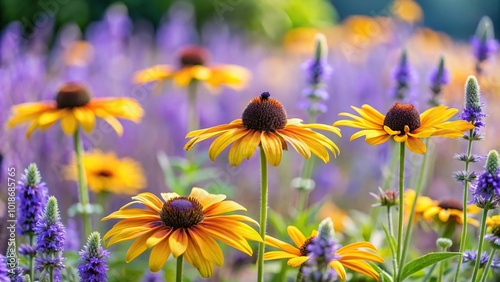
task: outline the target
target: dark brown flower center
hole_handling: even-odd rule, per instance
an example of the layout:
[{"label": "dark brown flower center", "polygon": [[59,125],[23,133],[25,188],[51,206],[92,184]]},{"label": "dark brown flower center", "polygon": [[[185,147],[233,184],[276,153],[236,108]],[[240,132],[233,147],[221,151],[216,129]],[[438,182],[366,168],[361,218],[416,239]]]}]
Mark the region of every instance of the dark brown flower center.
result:
[{"label": "dark brown flower center", "polygon": [[405,132],[404,127],[408,126],[411,132],[421,126],[420,115],[412,104],[402,104],[398,102],[391,107],[391,108],[387,113],[384,120],[384,125],[388,126],[391,130],[395,131],[399,131],[403,134]]},{"label": "dark brown flower center", "polygon": [[443,209],[452,209],[456,210],[463,211],[463,208],[462,203],[456,200],[452,199],[447,199],[439,202],[438,206],[442,208]]},{"label": "dark brown flower center", "polygon": [[312,242],[312,240],[317,236],[310,236],[302,245],[299,249],[301,256],[308,256],[309,254],[309,250],[307,250],[308,244],[309,246]]},{"label": "dark brown flower center", "polygon": [[243,125],[247,128],[262,131],[273,131],[285,128],[287,121],[287,115],[281,103],[275,99],[271,98],[269,92],[264,92],[258,97],[252,99],[245,109],[242,115],[242,119]]},{"label": "dark brown flower center", "polygon": [[209,55],[208,51],[205,48],[197,46],[188,46],[181,50],[178,56],[179,56],[179,60],[182,67],[198,65],[203,65],[207,62]]},{"label": "dark brown flower center", "polygon": [[108,178],[112,176],[114,174],[111,171],[107,170],[102,170],[97,172],[97,176],[102,177]]},{"label": "dark brown flower center", "polygon": [[180,228],[190,228],[196,225],[202,221],[204,217],[203,209],[202,205],[198,201],[198,200],[192,197],[177,197],[165,202],[160,213],[161,219],[165,225],[171,227],[175,229]]},{"label": "dark brown flower center", "polygon": [[79,84],[75,83],[67,83],[60,88],[56,96],[57,109],[80,107],[83,106],[90,102],[91,98],[90,94],[88,92],[84,87]]}]

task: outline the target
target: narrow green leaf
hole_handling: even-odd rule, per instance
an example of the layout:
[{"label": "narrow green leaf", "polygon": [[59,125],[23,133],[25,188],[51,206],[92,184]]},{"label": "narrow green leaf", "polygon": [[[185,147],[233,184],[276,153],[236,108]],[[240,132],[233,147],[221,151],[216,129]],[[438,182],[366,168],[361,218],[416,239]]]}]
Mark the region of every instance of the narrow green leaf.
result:
[{"label": "narrow green leaf", "polygon": [[425,268],[444,260],[457,256],[462,254],[458,252],[441,252],[439,253],[429,253],[423,256],[412,261],[405,265],[402,271],[402,281],[409,277],[413,274]]},{"label": "narrow green leaf", "polygon": [[382,227],[384,231],[390,247],[393,254],[395,254],[397,253],[396,249],[396,241],[392,235],[389,232],[385,225],[382,225]]},{"label": "narrow green leaf", "polygon": [[371,262],[368,263],[379,273],[380,277],[380,282],[393,282],[393,278],[392,278],[391,274],[390,274],[381,268],[376,264]]}]

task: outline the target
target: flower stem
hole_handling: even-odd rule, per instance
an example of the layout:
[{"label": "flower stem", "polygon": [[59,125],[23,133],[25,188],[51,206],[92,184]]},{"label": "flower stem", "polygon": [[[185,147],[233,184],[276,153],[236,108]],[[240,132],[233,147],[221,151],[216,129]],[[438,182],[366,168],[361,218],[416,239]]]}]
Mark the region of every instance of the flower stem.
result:
[{"label": "flower stem", "polygon": [[497,249],[492,249],[490,253],[489,259],[484,269],[480,282],[482,282],[486,281],[488,274],[489,269],[491,265],[496,254]]},{"label": "flower stem", "polygon": [[[467,208],[466,210],[468,199],[468,187],[469,183],[466,177],[464,181],[463,196],[463,217],[464,223],[462,229],[462,233],[460,239],[460,245],[459,252],[462,253],[464,252],[467,234]],[[467,159],[465,162],[465,174],[468,174],[469,166],[469,159],[471,155],[472,146],[473,138],[472,139],[474,129],[471,129],[469,132],[467,155]],[[460,258],[457,263],[456,273],[455,274],[454,281],[457,282],[459,278],[462,261]]]},{"label": "flower stem", "polygon": [[181,255],[177,257],[176,272],[176,282],[182,282],[183,272],[183,255]]},{"label": "flower stem", "polygon": [[[188,132],[190,132],[199,129],[199,117],[197,109],[197,86],[198,84],[196,80],[192,80],[189,84],[187,89],[188,93]],[[195,156],[195,151],[196,150],[192,149],[186,152],[187,158],[190,162],[194,162]]]},{"label": "flower stem", "polygon": [[[445,263],[446,262],[442,261],[440,263],[439,273],[438,274],[437,282],[442,282],[443,280],[443,278],[445,270]],[[442,248],[442,252],[445,252],[447,248]]]},{"label": "flower stem", "polygon": [[[307,182],[304,180],[310,180],[312,177],[314,166],[315,161],[315,157],[312,156],[308,159],[306,159],[302,170],[300,178],[303,183]],[[298,215],[307,207],[308,197],[311,190],[306,187],[300,187],[299,192],[299,197],[296,211]],[[316,115],[311,112],[308,115],[308,123],[316,123]]]},{"label": "flower stem", "polygon": [[[416,206],[417,200],[421,193],[423,188],[425,169],[427,165],[428,157],[428,151],[423,156],[422,164],[419,171],[419,175],[415,193],[415,197],[413,201],[409,217],[406,233],[404,239],[404,243],[400,260],[400,265],[404,265],[410,242],[414,220]],[[428,148],[429,142],[426,138],[425,143],[426,148]]]},{"label": "flower stem", "polygon": [[[35,256],[31,255],[29,257],[29,270],[30,280],[32,281],[36,280],[34,278],[34,257]],[[30,247],[35,247],[33,246],[34,240],[34,236],[33,232],[30,232],[29,235],[29,241]]]},{"label": "flower stem", "polygon": [[[261,190],[260,213],[260,235],[263,240],[265,240],[267,219],[268,193],[268,172],[267,159],[264,151],[261,145],[260,148],[260,155],[261,177]],[[264,264],[263,262],[263,258],[265,247],[265,243],[260,241],[259,245],[258,256],[258,274],[257,281],[262,282],[264,273],[263,268]]]},{"label": "flower stem", "polygon": [[405,142],[400,142],[400,156],[399,179],[399,203],[398,210],[399,208],[398,221],[397,247],[398,275],[395,277],[399,277],[403,274],[399,270],[401,265],[402,257],[403,231],[404,209],[403,204],[404,206],[404,179],[405,175],[404,171],[405,157]]},{"label": "flower stem", "polygon": [[53,267],[50,267],[49,272],[49,281],[52,282],[54,281],[54,271]]},{"label": "flower stem", "polygon": [[[391,206],[388,205],[387,208],[387,213],[388,229],[390,236],[393,236],[394,232],[393,230],[392,215]],[[391,247],[393,266],[393,270],[394,276],[397,272],[398,274],[398,268],[397,255]]]},{"label": "flower stem", "polygon": [[303,266],[301,265],[298,271],[296,278],[296,282],[302,282],[304,280],[303,273]]},{"label": "flower stem", "polygon": [[76,157],[77,164],[78,180],[78,184],[80,205],[82,206],[82,217],[83,223],[84,233],[82,238],[86,238],[90,235],[91,229],[91,220],[88,213],[89,203],[89,194],[86,179],[85,171],[83,165],[83,147],[81,138],[79,133],[79,129],[78,127],[74,134],[74,141]]},{"label": "flower stem", "polygon": [[[488,213],[488,211],[492,201],[492,197],[486,204],[483,211],[482,216],[480,228],[480,231],[479,240],[477,253],[478,255],[475,263],[471,281],[477,281],[476,279],[479,271],[480,261],[480,256],[482,252],[484,242],[484,238],[486,227],[486,221]],[[467,224],[464,218],[464,225],[466,225]],[[463,208],[466,209],[466,207]]]}]

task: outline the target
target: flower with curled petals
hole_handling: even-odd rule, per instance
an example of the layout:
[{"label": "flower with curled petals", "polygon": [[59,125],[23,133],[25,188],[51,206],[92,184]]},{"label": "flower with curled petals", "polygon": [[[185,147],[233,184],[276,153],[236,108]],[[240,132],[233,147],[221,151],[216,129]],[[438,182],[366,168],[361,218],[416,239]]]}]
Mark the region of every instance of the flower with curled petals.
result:
[{"label": "flower with curled petals", "polygon": [[[225,200],[226,196],[221,194],[210,194],[201,188],[193,188],[189,196],[180,196],[175,193],[161,193],[162,199],[150,193],[143,193],[131,198],[134,200],[101,220],[106,220],[118,218],[122,220],[116,224],[103,237],[108,246],[123,241],[136,239],[126,253],[126,263],[130,262],[151,247],[149,262],[150,271],[155,272],[160,270],[170,255],[176,258],[182,255],[191,265],[195,266],[203,277],[210,277],[213,273],[215,265],[222,266],[224,259],[222,251],[216,240],[220,241],[251,256],[253,251],[246,240],[262,241],[260,234],[243,222],[258,223],[252,219],[242,215],[226,215],[226,213],[241,210],[246,211],[244,207],[235,202]],[[129,207],[135,204],[144,205],[146,209]]]},{"label": "flower with curled petals", "polygon": [[[334,254],[334,259],[328,263],[337,273],[340,279],[345,281],[346,277],[346,268],[373,278],[379,280],[379,273],[366,261],[383,263],[384,259],[378,255],[377,250],[370,242],[358,242],[337,248]],[[309,246],[318,233],[315,229],[307,239],[300,230],[293,226],[288,226],[287,231],[295,246],[292,245],[270,236],[265,236],[265,243],[270,246],[280,249],[280,251],[269,251],[264,254],[264,260],[288,259],[288,265],[294,267],[302,266],[309,258]]]},{"label": "flower with curled petals", "polygon": [[397,142],[405,142],[406,146],[413,152],[418,154],[422,154],[426,152],[426,145],[420,140],[434,136],[438,136],[450,138],[462,137],[464,131],[474,128],[474,126],[462,120],[452,121],[446,121],[458,112],[458,110],[444,106],[438,106],[427,110],[419,115],[413,104],[404,104],[397,102],[389,110],[385,116],[381,113],[369,105],[365,104],[360,108],[352,107],[360,116],[344,112],[338,115],[352,118],[352,120],[339,120],[332,125],[337,126],[347,126],[362,129],[353,134],[350,139],[351,141],[365,135],[365,141],[369,144],[374,146],[384,143],[392,137]]}]

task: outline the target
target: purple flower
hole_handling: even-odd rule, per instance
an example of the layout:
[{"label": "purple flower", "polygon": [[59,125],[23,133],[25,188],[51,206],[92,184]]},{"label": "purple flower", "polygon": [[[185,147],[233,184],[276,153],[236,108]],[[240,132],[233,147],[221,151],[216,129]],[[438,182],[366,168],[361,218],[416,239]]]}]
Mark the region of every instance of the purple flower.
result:
[{"label": "purple flower", "polygon": [[36,253],[36,246],[32,246],[27,244],[21,244],[19,247],[18,251],[20,255],[27,257],[35,257]]},{"label": "purple flower", "polygon": [[442,56],[439,61],[438,67],[433,70],[432,71],[429,78],[430,88],[432,92],[432,96],[428,103],[432,106],[437,106],[441,104],[438,97],[441,94],[443,86],[449,83],[450,79],[450,75],[448,71],[444,65],[444,59]]},{"label": "purple flower", "polygon": [[0,282],[10,282],[10,278],[8,276],[9,270],[8,270],[5,258],[1,253],[0,256]]},{"label": "purple flower", "polygon": [[306,281],[321,282],[333,281],[337,278],[337,274],[333,268],[329,267],[329,263],[333,260],[337,260],[341,257],[334,253],[342,246],[336,243],[333,238],[333,224],[330,218],[327,218],[320,223],[318,236],[312,239],[311,243],[306,246],[309,258],[302,269],[303,275]]},{"label": "purple flower", "polygon": [[484,126],[482,119],[487,116],[481,111],[484,105],[480,101],[480,89],[477,80],[474,76],[469,76],[466,83],[465,90],[465,105],[463,113],[461,115],[462,119],[471,123],[476,127],[475,131],[479,128]]},{"label": "purple flower", "polygon": [[[465,251],[462,258],[462,262],[466,264],[470,264],[472,266],[474,265],[477,259],[477,251]],[[489,255],[487,252],[483,252],[480,257],[480,268],[483,268],[487,263],[489,259]],[[496,257],[495,257],[492,262],[491,266],[490,267],[494,270],[499,270],[500,268],[500,259]]]},{"label": "purple flower", "polygon": [[17,222],[18,232],[22,235],[26,235],[33,234],[38,217],[43,212],[43,207],[47,200],[47,190],[45,183],[41,182],[41,176],[36,164],[32,163],[25,169],[24,173],[21,177],[21,181],[18,182],[17,190],[18,214]]},{"label": "purple flower", "polygon": [[472,188],[472,193],[475,201],[480,202],[488,201],[492,200],[492,206],[498,205],[500,194],[500,163],[498,154],[496,150],[491,150],[489,153],[486,161],[485,170],[478,178],[477,183]]},{"label": "purple flower", "polygon": [[110,253],[106,250],[102,248],[100,235],[98,232],[94,232],[89,236],[87,244],[83,247],[85,248],[79,252],[80,256],[80,262],[78,266],[78,270],[81,281],[86,282],[107,282],[107,271],[108,269],[106,259],[109,257]]},{"label": "purple flower", "polygon": [[473,38],[472,36],[470,43],[472,47],[473,53],[477,61],[480,62],[486,61],[490,56],[498,50],[498,41],[493,38],[488,39],[484,38],[479,38],[475,36]]},{"label": "purple flower", "polygon": [[147,271],[143,278],[142,282],[161,282],[165,280],[162,278],[162,274],[161,272],[153,273],[149,271]]},{"label": "purple flower", "polygon": [[48,200],[43,214],[37,224],[35,229],[35,233],[37,236],[37,254],[35,261],[36,268],[46,274],[50,270],[54,270],[54,281],[60,281],[60,272],[64,267],[63,262],[64,258],[62,257],[65,241],[65,230],[63,225],[60,220],[60,216],[58,207],[57,200],[54,196],[50,196]]},{"label": "purple flower", "polygon": [[415,76],[414,72],[409,63],[407,53],[405,49],[401,55],[398,64],[394,70],[393,75],[393,79],[397,82],[396,88],[392,90],[395,99],[399,100],[403,100],[407,98],[410,85],[413,80]]}]

